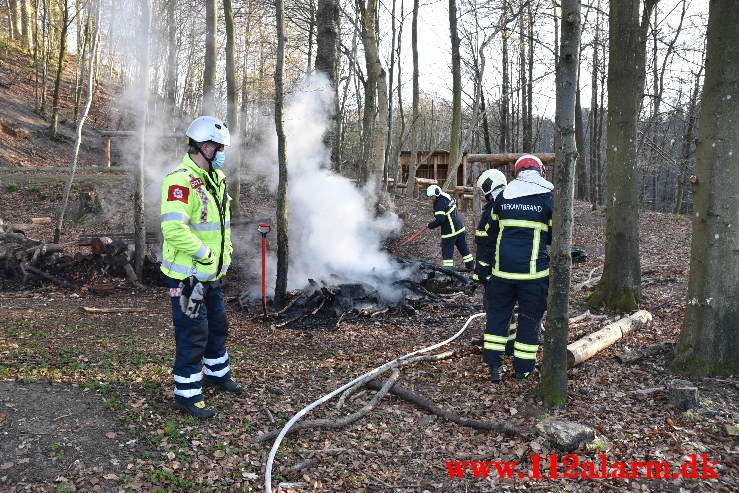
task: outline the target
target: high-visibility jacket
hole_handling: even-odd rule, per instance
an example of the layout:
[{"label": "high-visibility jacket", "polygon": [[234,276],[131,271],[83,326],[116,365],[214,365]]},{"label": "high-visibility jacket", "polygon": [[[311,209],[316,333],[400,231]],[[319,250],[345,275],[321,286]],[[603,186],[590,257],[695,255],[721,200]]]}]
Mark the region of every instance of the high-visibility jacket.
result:
[{"label": "high-visibility jacket", "polygon": [[435,219],[428,224],[429,229],[433,229],[437,227],[441,226],[441,238],[449,238],[455,236],[465,231],[465,228],[462,221],[457,213],[457,209],[456,201],[447,194],[443,194],[438,196],[434,203],[434,209]]},{"label": "high-visibility jacket", "polygon": [[[226,273],[231,261],[232,248],[230,225],[230,198],[227,193],[225,176],[220,169],[210,173],[202,169],[186,154],[181,163],[165,177],[162,186],[160,222],[163,239],[163,258],[160,270],[169,277],[176,279],[183,279],[192,275],[203,281],[211,281],[219,279]],[[209,265],[202,264],[212,261]]]},{"label": "high-visibility jacket", "polygon": [[488,241],[478,244],[478,259],[485,261],[491,260],[491,274],[494,278],[516,282],[543,278],[549,276],[549,255],[546,246],[551,243],[552,209],[552,192],[506,199],[502,193],[494,200],[489,216],[488,235],[495,234],[494,241]]}]

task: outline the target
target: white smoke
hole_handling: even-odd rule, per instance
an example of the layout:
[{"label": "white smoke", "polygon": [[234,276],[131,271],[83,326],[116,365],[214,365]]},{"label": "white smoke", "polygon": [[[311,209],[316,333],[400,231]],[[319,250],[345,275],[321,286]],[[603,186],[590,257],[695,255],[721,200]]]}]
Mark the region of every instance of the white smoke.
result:
[{"label": "white smoke", "polygon": [[[392,298],[395,290],[390,286],[393,281],[404,277],[398,265],[381,247],[382,240],[400,228],[401,222],[392,211],[376,217],[369,192],[359,189],[352,181],[331,171],[330,166],[330,154],[322,139],[327,128],[333,105],[333,94],[325,74],[315,73],[302,82],[286,97],[285,118],[288,164],[289,264],[288,289],[305,287],[308,279],[322,280],[332,284],[339,282],[364,282],[378,289],[384,297]],[[265,177],[272,190],[276,191],[278,180],[277,141],[273,121],[264,123],[259,133],[259,144],[248,150],[249,162],[246,173]],[[274,272],[273,255],[270,260],[269,271]],[[270,275],[270,283],[275,281]]]}]

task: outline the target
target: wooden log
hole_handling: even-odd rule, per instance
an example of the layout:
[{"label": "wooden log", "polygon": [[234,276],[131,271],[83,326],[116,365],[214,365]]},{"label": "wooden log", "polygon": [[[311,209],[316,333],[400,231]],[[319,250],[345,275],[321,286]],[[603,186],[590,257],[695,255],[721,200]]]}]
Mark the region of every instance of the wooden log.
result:
[{"label": "wooden log", "polygon": [[[518,158],[524,155],[520,153],[507,153],[505,154],[469,154],[467,157],[467,161],[471,163],[473,162],[486,163],[492,164],[496,167],[514,163]],[[555,153],[544,153],[542,154],[533,154],[536,156],[544,163],[550,163],[555,161]]]},{"label": "wooden log", "polygon": [[111,137],[110,139],[109,137],[105,139],[104,146],[104,166],[108,168],[112,167],[111,166]]},{"label": "wooden log", "polygon": [[35,217],[31,219],[31,223],[34,224],[40,224],[38,225],[47,224],[51,224],[51,218],[49,217]]},{"label": "wooden log", "polygon": [[90,313],[101,313],[105,314],[114,313],[131,313],[146,312],[148,308],[138,307],[123,307],[101,308],[92,307],[84,306],[79,307],[83,312]]},{"label": "wooden log", "polygon": [[99,238],[94,238],[90,240],[89,244],[92,252],[98,254],[102,254],[106,253],[106,250],[109,245],[113,243],[113,240],[109,237],[97,237]]},{"label": "wooden log", "polygon": [[567,346],[567,356],[569,368],[589,359],[600,351],[608,347],[631,331],[644,325],[652,320],[652,314],[644,310],[640,310],[635,313],[606,326],[594,333],[588,335]]}]

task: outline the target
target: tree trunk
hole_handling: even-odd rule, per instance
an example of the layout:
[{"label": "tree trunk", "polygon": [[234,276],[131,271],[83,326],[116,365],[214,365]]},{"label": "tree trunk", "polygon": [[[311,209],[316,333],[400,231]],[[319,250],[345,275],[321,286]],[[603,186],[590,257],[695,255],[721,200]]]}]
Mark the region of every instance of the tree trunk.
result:
[{"label": "tree trunk", "polygon": [[[223,7],[226,30],[226,71],[227,93],[227,125],[235,131],[239,128],[238,123],[238,97],[236,80],[235,45],[234,20],[231,0],[223,0]],[[240,160],[237,156],[233,161],[235,164],[233,173],[231,173],[231,180],[229,186],[229,194],[232,198],[231,205],[231,218],[238,218],[240,215],[240,199],[241,177]],[[243,152],[243,147],[241,139],[236,139],[237,149],[238,156]]]},{"label": "tree trunk", "polygon": [[413,64],[412,87],[412,115],[410,133],[410,161],[408,167],[408,177],[406,183],[406,196],[413,197],[415,190],[415,181],[418,162],[417,158],[418,134],[419,104],[419,68],[418,45],[418,36],[417,38],[418,24],[419,0],[414,0],[412,23],[412,52]]},{"label": "tree trunk", "polygon": [[[510,150],[509,125],[509,99],[510,87],[508,67],[508,31],[505,27],[502,31],[502,57],[501,61],[502,75],[500,119],[500,129],[499,152],[506,152]],[[507,12],[508,6],[508,0],[503,0],[503,10]]]},{"label": "tree trunk", "polygon": [[[598,205],[598,181],[599,167],[598,162],[599,148],[598,135],[599,129],[600,111],[598,103],[598,73],[599,67],[598,52],[600,40],[600,13],[596,10],[595,31],[593,46],[591,88],[590,129],[589,180],[590,178],[590,200],[592,210],[596,210]],[[597,8],[599,8],[599,2]]]},{"label": "tree trunk", "polygon": [[178,26],[176,20],[176,6],[177,0],[168,0],[167,5],[167,40],[168,48],[166,66],[167,73],[166,82],[166,92],[165,99],[168,106],[168,111],[174,120],[176,103],[178,70],[177,55],[178,48],[177,43],[177,32]]},{"label": "tree trunk", "polygon": [[278,244],[277,259],[277,271],[274,300],[275,309],[283,308],[286,301],[289,257],[288,240],[288,165],[283,111],[284,107],[284,90],[283,79],[286,37],[284,23],[284,7],[283,0],[275,0],[276,16],[276,27],[278,39],[277,44],[276,63],[274,76],[275,86],[275,121],[277,138],[279,175],[276,218],[277,222],[277,240]]},{"label": "tree trunk", "polygon": [[203,77],[202,109],[201,113],[204,115],[215,115],[216,109],[215,92],[217,59],[216,50],[217,19],[216,10],[216,0],[205,0],[206,14],[206,32],[205,55]]},{"label": "tree trunk", "polygon": [[76,138],[73,157],[70,167],[68,177],[64,189],[62,202],[57,217],[54,233],[54,239],[53,243],[60,243],[64,217],[68,203],[70,193],[76,170],[82,137],[82,130],[89,112],[94,94],[93,86],[94,76],[94,65],[96,53],[98,45],[98,34],[100,22],[100,7],[97,1],[92,5],[88,24],[92,24],[91,29],[90,47],[88,55],[87,79],[87,101],[80,119],[77,125]]},{"label": "tree trunk", "polygon": [[604,272],[601,281],[588,300],[594,306],[605,305],[614,310],[625,312],[636,308],[641,295],[639,245],[639,192],[637,142],[637,124],[641,100],[644,93],[646,36],[649,18],[657,0],[646,0],[640,26],[639,19],[640,0],[625,0],[610,3],[609,22],[608,124],[607,173],[609,195],[606,219],[606,250]]},{"label": "tree trunk", "polygon": [[19,0],[9,0],[8,5],[9,10],[10,28],[9,32],[11,40],[20,40],[22,31],[21,20],[21,12]]},{"label": "tree trunk", "polygon": [[29,4],[29,0],[19,0],[21,19],[21,39],[23,46],[30,50],[33,49],[32,23],[33,19],[31,8]]},{"label": "tree trunk", "polygon": [[710,4],[707,39],[706,73],[699,122],[699,136],[696,152],[697,163],[696,167],[697,181],[694,185],[694,209],[688,301],[684,322],[676,349],[672,368],[693,376],[739,374],[739,332],[736,327],[739,316],[739,243],[737,228],[739,222],[739,201],[736,194],[739,189],[739,172],[735,154],[739,148],[739,132],[736,124],[726,124],[739,122],[739,105],[734,100],[739,92],[739,50],[725,50],[738,44],[739,13],[733,0],[712,0]]},{"label": "tree trunk", "polygon": [[461,89],[461,68],[460,45],[457,23],[457,15],[456,0],[449,0],[449,17],[452,59],[452,118],[450,134],[449,171],[442,188],[448,189],[456,185],[457,177],[457,169],[461,156]]},{"label": "tree trunk", "polygon": [[340,169],[340,149],[339,142],[341,115],[339,111],[338,85],[339,81],[340,38],[339,7],[338,0],[318,0],[316,19],[318,27],[317,31],[316,48],[315,69],[327,75],[334,97],[334,106],[324,140],[324,144],[330,149],[332,170],[338,173]]},{"label": "tree trunk", "polygon": [[53,96],[51,122],[49,127],[52,138],[56,138],[58,131],[60,96],[60,89],[64,63],[66,53],[67,33],[69,22],[69,13],[68,0],[62,0],[63,9],[62,14],[62,19],[60,35],[60,43],[56,76]]},{"label": "tree trunk", "polygon": [[144,172],[146,160],[146,148],[147,120],[149,93],[150,62],[149,55],[150,44],[151,14],[152,0],[141,0],[142,12],[141,25],[144,38],[141,49],[139,82],[141,86],[139,93],[140,95],[138,120],[139,130],[139,153],[137,165],[134,171],[134,215],[135,255],[134,269],[138,279],[143,279],[143,268],[146,249],[145,198],[145,185]]},{"label": "tree trunk", "polygon": [[700,80],[703,67],[701,67],[698,74],[696,75],[696,79],[689,103],[687,119],[682,145],[682,158],[680,162],[680,166],[678,180],[677,192],[673,214],[679,214],[683,213],[683,208],[685,193],[688,186],[688,173],[690,161],[693,152],[692,149],[695,123],[697,116],[697,104],[700,88]]},{"label": "tree trunk", "polygon": [[522,14],[519,18],[519,59],[520,89],[521,95],[520,100],[522,136],[522,152],[532,152],[531,145],[531,139],[530,130],[528,127],[528,114],[529,108],[527,107],[528,101],[527,92],[528,88],[527,79],[526,40],[525,18]]},{"label": "tree trunk", "polygon": [[541,392],[545,404],[550,407],[558,407],[565,404],[567,396],[567,349],[569,314],[569,303],[573,214],[573,197],[575,170],[577,154],[575,135],[575,115],[580,37],[580,0],[563,0],[561,6],[562,15],[560,56],[557,68],[556,105],[556,160],[554,168],[554,194],[552,222],[555,226],[552,235],[549,294],[544,344],[544,357],[542,367]]}]

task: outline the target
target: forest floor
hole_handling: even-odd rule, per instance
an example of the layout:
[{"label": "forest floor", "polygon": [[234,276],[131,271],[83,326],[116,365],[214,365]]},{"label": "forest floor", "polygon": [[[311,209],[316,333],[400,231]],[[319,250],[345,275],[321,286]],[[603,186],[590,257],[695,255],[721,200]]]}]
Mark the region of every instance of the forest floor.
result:
[{"label": "forest floor", "polygon": [[[98,296],[85,287],[70,291],[46,284],[22,287],[11,283],[0,287],[0,491],[261,491],[269,443],[254,444],[255,436],[278,428],[305,405],[383,362],[451,336],[482,305],[479,292],[468,300],[476,310],[423,307],[414,316],[390,314],[305,329],[298,324],[280,329],[258,317],[258,306],[241,309],[236,296],[255,281],[246,268],[236,271],[227,284],[227,309],[231,331],[228,346],[235,378],[246,386],[246,394],[236,397],[205,389],[206,402],[218,412],[213,419],[200,423],[173,408],[171,369],[175,353],[167,290],[153,286],[137,292],[116,278],[112,295]],[[700,393],[700,406],[687,411],[669,407],[665,391],[642,393],[636,391],[667,385],[674,377],[665,356],[655,357],[624,365],[614,357],[629,349],[677,339],[685,307],[690,245],[690,221],[682,217],[643,211],[640,222],[644,291],[640,307],[653,313],[653,321],[570,371],[567,407],[547,412],[536,395],[538,377],[515,384],[507,361],[503,384],[490,384],[479,348],[469,343],[484,330],[480,320],[450,346],[458,349],[451,359],[405,366],[398,383],[467,418],[515,424],[522,432],[512,437],[459,426],[420,410],[391,395],[357,423],[338,430],[304,431],[288,436],[277,455],[272,479],[311,491],[665,491],[739,491],[739,458],[735,433],[739,417],[739,378],[692,378]],[[715,460],[719,479],[582,479],[476,478],[469,470],[463,478],[450,478],[445,461],[519,461],[519,470],[531,471],[532,455],[563,454],[533,428],[549,416],[594,426],[598,438],[574,451],[582,460],[597,461],[600,453],[610,461],[666,461],[676,470],[693,453]],[[0,172],[0,220],[27,224],[32,216],[53,216],[61,197],[63,174],[48,167],[67,165],[70,143],[58,147],[39,136],[34,148],[50,147],[37,156],[1,137],[0,166],[24,166]],[[80,170],[79,184],[96,186],[107,212],[82,224],[66,221],[62,242],[74,242],[80,234],[125,231],[131,216],[126,177],[115,171]],[[400,242],[431,220],[431,206],[425,201],[397,197],[396,206],[404,225],[396,238],[386,241],[387,250],[401,257],[440,262],[438,232],[427,232],[405,247]],[[587,251],[588,261],[573,265],[573,284],[581,282],[604,263],[604,212],[576,203],[574,244]],[[275,205],[249,185],[242,190],[241,213],[247,217],[271,216]],[[340,417],[364,405],[373,395],[365,392],[338,412],[331,402],[316,409],[309,417]],[[570,328],[570,342],[601,327],[605,320],[587,320]],[[145,308],[145,312],[100,314],[82,313],[80,306]],[[235,241],[247,245],[246,257],[258,250],[252,232],[235,231]],[[587,289],[572,295],[571,316],[585,312]],[[32,238],[51,241],[52,225],[40,225],[27,232]],[[0,83],[13,74],[4,60],[0,66]],[[467,212],[468,242],[475,219]],[[604,312],[612,321],[621,314]],[[27,108],[15,109],[30,119]]]}]

